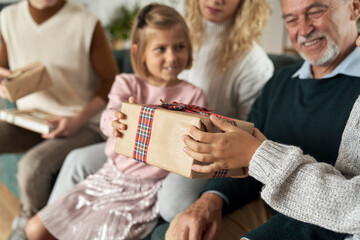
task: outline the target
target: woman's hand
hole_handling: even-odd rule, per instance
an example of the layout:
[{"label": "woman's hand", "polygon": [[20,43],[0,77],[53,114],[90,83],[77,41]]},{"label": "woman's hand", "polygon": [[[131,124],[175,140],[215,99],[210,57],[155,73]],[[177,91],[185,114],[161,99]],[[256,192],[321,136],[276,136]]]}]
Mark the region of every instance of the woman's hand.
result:
[{"label": "woman's hand", "polygon": [[8,77],[11,73],[11,71],[5,68],[1,67],[0,68],[0,97],[4,99],[9,99],[9,96],[7,91],[4,86],[2,82],[2,79]]},{"label": "woman's hand", "polygon": [[68,137],[72,136],[79,131],[79,130],[83,125],[82,121],[78,118],[75,116],[73,117],[60,117],[60,118],[49,121],[47,122],[50,124],[57,127],[54,130],[47,134],[43,134],[42,137],[46,139],[50,139],[60,137]]},{"label": "woman's hand", "polygon": [[248,167],[253,154],[266,138],[258,129],[254,129],[253,135],[250,134],[228,123],[224,120],[212,115],[210,118],[213,124],[223,131],[223,133],[214,133],[204,132],[194,127],[189,128],[190,133],[194,138],[190,137],[189,135],[185,135],[183,139],[186,145],[184,151],[191,157],[201,162],[209,163],[209,165],[193,165],[192,170],[199,172],[212,172],[224,169],[231,169],[244,167]]},{"label": "woman's hand", "polygon": [[[113,132],[113,136],[116,137],[122,137],[122,132],[120,131],[123,131],[127,129],[127,125],[121,123],[121,119],[126,119],[126,115],[121,112],[122,111],[119,111],[115,112],[115,118],[117,119],[112,122]],[[130,97],[129,99],[129,103],[137,103],[136,99],[134,97]]]}]

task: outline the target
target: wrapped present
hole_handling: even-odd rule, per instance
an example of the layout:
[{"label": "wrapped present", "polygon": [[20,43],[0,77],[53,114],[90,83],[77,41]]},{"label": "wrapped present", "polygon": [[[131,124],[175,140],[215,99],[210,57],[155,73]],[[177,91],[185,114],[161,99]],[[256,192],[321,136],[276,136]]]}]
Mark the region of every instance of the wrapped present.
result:
[{"label": "wrapped present", "polygon": [[25,110],[11,109],[0,109],[0,120],[35,132],[43,134],[44,133],[48,133],[55,129],[56,126],[48,122],[60,117],[43,111],[38,109],[29,109]]},{"label": "wrapped present", "polygon": [[50,77],[45,67],[42,63],[38,62],[33,63],[18,69],[14,70],[7,78],[3,80],[3,84],[8,92],[10,102],[14,102],[20,98],[32,93],[43,90],[51,86],[52,84]]},{"label": "wrapped present", "polygon": [[[159,106],[150,106],[135,104],[123,103],[121,110],[126,115],[126,119],[120,121],[127,125],[127,129],[124,133],[122,137],[117,139],[115,151],[128,157],[133,158],[138,161],[152,165],[168,171],[176,173],[189,178],[210,178],[236,176],[243,176],[247,175],[247,169],[244,168],[218,171],[213,173],[199,173],[191,170],[193,163],[206,164],[193,159],[185,153],[183,149],[186,146],[182,140],[182,135],[189,134],[188,130],[190,126],[195,126],[202,130],[210,132],[220,132],[220,130],[212,124],[209,117],[212,113],[206,109],[191,105],[187,105],[176,103],[169,104],[165,103]],[[230,123],[252,134],[254,124],[244,121],[228,118],[218,115],[216,116],[224,118]]]}]

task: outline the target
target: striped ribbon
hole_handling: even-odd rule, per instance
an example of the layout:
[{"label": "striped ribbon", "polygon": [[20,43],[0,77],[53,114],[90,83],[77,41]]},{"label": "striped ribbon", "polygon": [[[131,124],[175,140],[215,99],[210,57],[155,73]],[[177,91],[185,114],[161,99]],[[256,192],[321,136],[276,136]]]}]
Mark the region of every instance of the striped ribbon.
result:
[{"label": "striped ribbon", "polygon": [[146,163],[147,152],[151,134],[153,119],[153,118],[155,111],[155,107],[149,106],[143,106],[140,112],[137,130],[135,141],[135,144],[133,154],[133,158],[138,161],[145,163]]},{"label": "striped ribbon", "polygon": [[[205,115],[207,116],[214,115],[225,120],[236,127],[236,122],[224,116],[210,112],[208,109],[204,108],[194,105],[190,105],[174,102],[170,103],[166,103],[161,100],[162,104],[158,105],[142,106],[139,117],[134,149],[133,154],[134,159],[141,162],[146,163],[147,154],[151,133],[154,114],[156,109],[161,108],[172,110],[187,112],[192,113]],[[212,178],[225,178],[228,172],[228,169],[218,171],[214,172]]]}]

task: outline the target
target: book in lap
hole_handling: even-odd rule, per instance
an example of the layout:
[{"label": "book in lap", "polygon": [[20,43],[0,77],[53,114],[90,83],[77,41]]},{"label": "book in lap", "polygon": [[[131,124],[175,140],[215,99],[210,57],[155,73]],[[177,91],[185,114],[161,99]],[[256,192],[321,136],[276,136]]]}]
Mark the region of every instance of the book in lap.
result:
[{"label": "book in lap", "polygon": [[5,121],[11,124],[39,133],[48,133],[52,131],[55,127],[46,121],[52,120],[58,118],[58,116],[49,113],[36,109],[28,110],[6,109],[0,109],[0,120]]},{"label": "book in lap", "polygon": [[51,86],[52,84],[49,74],[43,64],[39,62],[35,62],[20,68],[12,71],[12,73],[6,78],[2,80],[6,90],[9,96],[9,101],[14,102],[20,98],[32,93],[43,90]]}]

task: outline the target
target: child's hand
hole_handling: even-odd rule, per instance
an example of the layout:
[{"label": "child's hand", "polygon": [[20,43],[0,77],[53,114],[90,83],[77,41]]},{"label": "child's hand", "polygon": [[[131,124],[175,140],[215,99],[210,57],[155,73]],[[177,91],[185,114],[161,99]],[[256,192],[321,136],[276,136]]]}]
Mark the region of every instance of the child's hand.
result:
[{"label": "child's hand", "polygon": [[190,132],[198,141],[194,140],[190,135],[185,135],[183,139],[186,145],[184,151],[191,157],[199,161],[211,163],[211,164],[205,166],[199,165],[193,165],[192,170],[199,172],[213,172],[218,170],[239,168],[244,167],[248,167],[251,159],[256,150],[262,143],[266,139],[259,130],[255,129],[253,135],[250,134],[228,123],[224,120],[216,117],[212,115],[210,118],[213,124],[225,132],[223,133],[214,133],[204,132],[194,127],[190,127]]},{"label": "child's hand", "polygon": [[130,96],[132,97],[129,97],[128,102],[130,103],[134,103],[132,104],[137,103],[137,100],[134,98],[136,97]]},{"label": "child's hand", "polygon": [[[123,130],[122,131],[127,129],[127,125],[124,124],[119,120],[127,118],[125,117],[127,116],[120,111],[116,111],[118,112],[115,112],[115,118],[117,119],[112,122],[113,132],[113,136],[116,137],[121,137],[122,135],[121,131],[119,130]],[[130,103],[137,103],[135,97],[131,96],[128,101]]]},{"label": "child's hand", "polygon": [[113,136],[116,137],[120,137],[122,136],[122,132],[121,134],[120,130],[126,130],[127,126],[127,125],[121,123],[120,120],[126,118],[126,115],[121,112],[122,111],[119,111],[115,112],[115,118],[117,119],[112,122],[113,132]]}]

